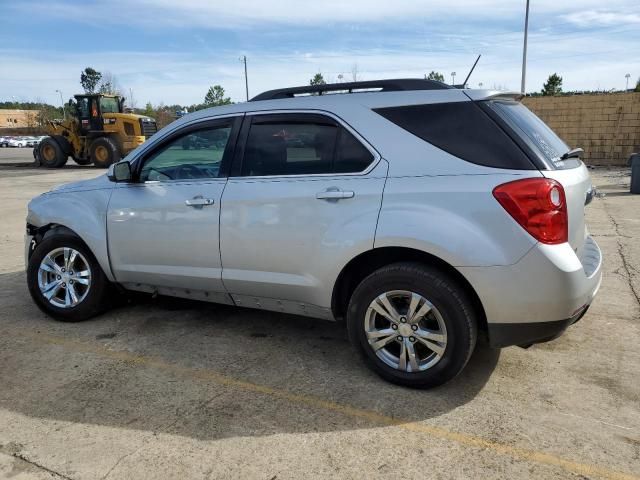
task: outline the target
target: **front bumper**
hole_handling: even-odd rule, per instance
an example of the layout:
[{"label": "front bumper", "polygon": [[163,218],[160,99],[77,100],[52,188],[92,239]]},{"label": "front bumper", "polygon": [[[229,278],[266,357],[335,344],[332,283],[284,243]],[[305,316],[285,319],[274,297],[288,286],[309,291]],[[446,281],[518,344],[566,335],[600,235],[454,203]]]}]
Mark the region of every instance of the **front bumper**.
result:
[{"label": "front bumper", "polygon": [[27,270],[30,257],[32,252],[35,247],[34,236],[27,233],[24,236],[24,254],[25,270]]},{"label": "front bumper", "polygon": [[597,293],[602,280],[602,254],[594,238],[587,236],[579,257],[569,244],[555,245],[538,244],[517,263],[512,266],[460,268],[461,273],[467,278],[476,291],[484,307],[488,325],[489,342],[492,346],[527,345],[547,341],[557,337],[569,326],[581,318]]}]

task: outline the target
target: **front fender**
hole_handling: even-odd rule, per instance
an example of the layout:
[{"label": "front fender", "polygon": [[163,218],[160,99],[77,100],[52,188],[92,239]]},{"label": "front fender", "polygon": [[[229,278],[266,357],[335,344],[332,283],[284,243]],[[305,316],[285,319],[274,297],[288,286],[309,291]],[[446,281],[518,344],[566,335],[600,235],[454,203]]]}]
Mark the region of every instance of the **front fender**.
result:
[{"label": "front fender", "polygon": [[28,205],[27,223],[37,228],[53,224],[63,226],[73,231],[86,243],[110,281],[115,280],[110,267],[107,242],[106,221],[106,212],[112,189],[103,189],[101,190],[81,191],[58,193],[48,193],[35,198]]}]

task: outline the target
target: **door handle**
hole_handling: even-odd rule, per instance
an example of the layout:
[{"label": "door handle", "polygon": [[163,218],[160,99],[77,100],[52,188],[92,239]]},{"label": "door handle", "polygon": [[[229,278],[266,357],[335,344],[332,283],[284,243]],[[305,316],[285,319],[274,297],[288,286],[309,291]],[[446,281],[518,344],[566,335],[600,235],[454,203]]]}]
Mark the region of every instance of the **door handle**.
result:
[{"label": "door handle", "polygon": [[212,205],[214,204],[214,200],[209,198],[204,198],[201,196],[197,196],[185,201],[185,205],[198,208],[202,208],[203,206]]},{"label": "door handle", "polygon": [[316,199],[331,200],[336,200],[352,198],[356,195],[354,191],[347,191],[335,188],[331,188],[324,191],[316,193]]}]

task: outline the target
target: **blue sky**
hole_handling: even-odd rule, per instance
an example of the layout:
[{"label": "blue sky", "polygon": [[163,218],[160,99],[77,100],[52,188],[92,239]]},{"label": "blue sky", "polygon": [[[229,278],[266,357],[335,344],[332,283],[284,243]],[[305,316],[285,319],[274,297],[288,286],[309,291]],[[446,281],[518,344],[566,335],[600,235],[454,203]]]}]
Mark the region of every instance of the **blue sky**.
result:
[{"label": "blue sky", "polygon": [[[244,78],[239,56],[248,56],[250,96],[271,88],[304,84],[318,71],[332,81],[351,80],[355,68],[359,79],[419,77],[432,70],[443,72],[449,82],[455,70],[457,82],[463,80],[477,54],[484,55],[469,84],[519,90],[525,0],[387,1],[362,0],[309,2],[286,0],[143,0],[79,1],[65,0],[31,1],[0,0],[0,9],[4,18],[0,32],[0,100],[60,102],[56,89],[60,89],[66,98],[80,91],[79,72],[86,66],[113,73],[127,94],[131,88],[135,103],[191,104],[201,102],[210,84],[221,84],[234,101],[244,101]],[[600,89],[623,89],[627,72],[633,84],[640,76],[640,4],[639,0],[531,0],[531,13],[527,91],[539,90],[548,75],[555,72],[563,76],[565,90]]]}]

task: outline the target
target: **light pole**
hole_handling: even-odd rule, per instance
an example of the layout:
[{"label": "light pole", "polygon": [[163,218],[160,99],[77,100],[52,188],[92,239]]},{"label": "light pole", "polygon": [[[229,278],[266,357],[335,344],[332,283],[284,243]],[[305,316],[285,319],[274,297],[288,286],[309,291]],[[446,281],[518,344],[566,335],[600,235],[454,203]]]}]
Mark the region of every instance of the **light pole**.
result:
[{"label": "light pole", "polygon": [[452,78],[452,85],[455,86],[455,80],[456,72],[452,72],[451,74]]},{"label": "light pole", "polygon": [[626,87],[625,91],[628,91],[629,89],[629,80],[631,76],[628,72],[625,76],[626,80]]},{"label": "light pole", "polygon": [[527,57],[528,35],[529,14],[530,6],[530,0],[526,0],[526,11],[525,20],[524,37],[523,56],[522,71],[521,92],[524,96],[525,93],[526,81],[526,69]]},{"label": "light pole", "polygon": [[248,85],[247,66],[247,59],[246,55],[243,55],[239,60],[244,63],[244,69],[245,83],[246,97],[246,101],[249,101]]},{"label": "light pole", "polygon": [[66,120],[66,113],[64,105],[63,95],[61,91],[58,89],[56,89],[56,92],[59,93],[60,96],[63,113],[63,120]]}]

